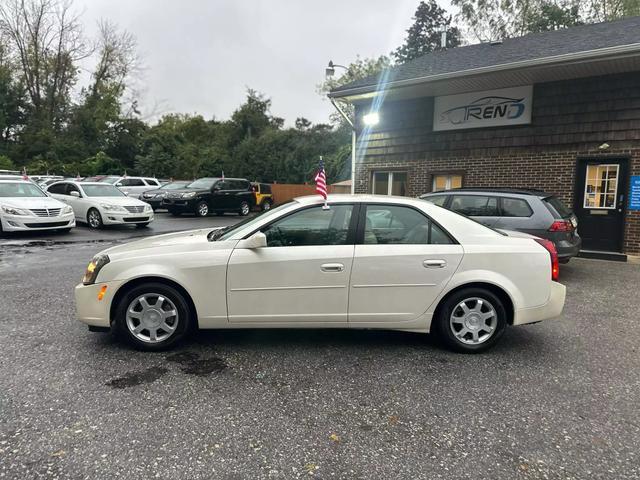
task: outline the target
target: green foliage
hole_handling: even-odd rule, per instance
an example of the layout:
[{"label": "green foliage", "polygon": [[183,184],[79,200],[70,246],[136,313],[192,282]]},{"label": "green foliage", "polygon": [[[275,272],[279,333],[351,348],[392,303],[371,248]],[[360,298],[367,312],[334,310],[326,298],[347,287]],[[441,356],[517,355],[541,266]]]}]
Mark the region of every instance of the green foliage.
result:
[{"label": "green foliage", "polygon": [[2,155],[0,155],[0,170],[15,170],[16,168],[11,159],[6,156]]},{"label": "green foliage", "polygon": [[439,6],[435,0],[428,0],[426,1],[421,1],[413,18],[414,22],[411,27],[407,30],[407,36],[403,45],[396,49],[392,54],[397,62],[401,64],[428,53],[441,49],[441,40],[442,32],[446,32],[446,48],[453,48],[461,45],[461,37],[459,29],[451,24],[452,18],[444,9]]}]

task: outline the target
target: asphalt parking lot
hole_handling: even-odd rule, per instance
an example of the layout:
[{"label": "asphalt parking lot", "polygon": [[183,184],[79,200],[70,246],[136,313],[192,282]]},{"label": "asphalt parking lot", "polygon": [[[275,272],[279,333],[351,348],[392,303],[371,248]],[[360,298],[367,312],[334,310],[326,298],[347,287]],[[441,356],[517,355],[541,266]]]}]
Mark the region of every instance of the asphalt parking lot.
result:
[{"label": "asphalt parking lot", "polygon": [[[508,330],[498,348],[477,357],[450,353],[427,335],[381,331],[253,330],[200,333],[170,353],[140,353],[113,341],[109,335],[91,333],[74,319],[73,289],[90,258],[98,251],[133,235],[169,230],[175,219],[161,217],[150,231],[123,230],[91,232],[78,229],[62,242],[62,237],[11,238],[0,241],[0,478],[194,478],[243,479],[247,478],[434,479],[636,479],[640,477],[640,409],[640,359],[636,329],[638,325],[640,270],[639,265],[577,259],[562,268],[562,281],[569,287],[565,312],[559,320]],[[236,222],[239,217],[177,219],[185,229]]]}]

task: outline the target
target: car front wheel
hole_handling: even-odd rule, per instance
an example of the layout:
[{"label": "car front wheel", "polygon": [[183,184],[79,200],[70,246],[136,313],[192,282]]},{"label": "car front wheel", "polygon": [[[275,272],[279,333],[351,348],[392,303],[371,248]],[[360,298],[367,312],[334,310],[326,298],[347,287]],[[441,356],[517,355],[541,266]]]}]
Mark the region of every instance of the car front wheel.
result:
[{"label": "car front wheel", "polygon": [[250,212],[250,206],[248,202],[244,201],[240,203],[239,215],[243,216],[247,216]]},{"label": "car front wheel", "polygon": [[197,204],[195,212],[197,217],[206,217],[209,213],[209,207],[207,203],[208,202],[202,201]]},{"label": "car front wheel", "polygon": [[183,295],[171,286],[160,283],[154,283],[150,282],[133,288],[121,298],[116,308],[115,319],[118,332],[126,338],[136,348],[153,351],[166,349],[180,340],[189,331],[190,323],[190,313],[188,304]]},{"label": "car front wheel", "polygon": [[103,223],[102,218],[100,213],[97,209],[93,208],[88,211],[87,217],[87,222],[90,228],[94,229],[98,229],[102,227]]},{"label": "car front wheel", "polygon": [[271,202],[269,201],[264,201],[262,204],[262,211],[267,211],[271,209]]},{"label": "car front wheel", "polygon": [[440,337],[450,349],[464,353],[477,353],[486,350],[496,344],[504,332],[507,324],[507,314],[502,301],[494,294],[487,290],[479,288],[467,288],[452,294],[438,310],[435,326]]}]

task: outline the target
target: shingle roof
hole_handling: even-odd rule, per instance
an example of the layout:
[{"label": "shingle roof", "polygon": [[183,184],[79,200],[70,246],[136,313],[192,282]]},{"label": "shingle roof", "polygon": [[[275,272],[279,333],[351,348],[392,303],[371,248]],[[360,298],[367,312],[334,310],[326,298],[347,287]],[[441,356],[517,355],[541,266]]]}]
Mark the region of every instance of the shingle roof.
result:
[{"label": "shingle roof", "polygon": [[517,62],[571,54],[640,43],[640,15],[615,21],[581,26],[506,39],[500,44],[483,43],[430,53],[415,59],[405,64],[390,68],[382,74],[367,77],[336,88],[331,91],[332,96],[344,91],[362,87],[371,87],[372,91],[376,89],[381,75],[389,75],[382,83],[387,83],[422,78],[428,81],[429,77],[444,74],[453,74],[471,69],[484,68]]}]

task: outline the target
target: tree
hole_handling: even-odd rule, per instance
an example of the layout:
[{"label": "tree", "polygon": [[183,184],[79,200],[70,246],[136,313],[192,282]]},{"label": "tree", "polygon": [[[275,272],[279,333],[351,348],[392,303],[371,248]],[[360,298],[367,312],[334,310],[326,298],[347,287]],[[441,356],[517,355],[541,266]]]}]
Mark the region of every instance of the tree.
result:
[{"label": "tree", "polygon": [[[345,72],[340,76],[336,78],[331,77],[325,80],[318,88],[318,93],[325,96],[332,90],[340,86],[345,85],[354,81],[370,77],[377,77],[381,72],[390,67],[391,63],[391,59],[384,54],[376,58],[362,58],[358,56],[355,61],[348,65]],[[330,119],[332,123],[340,128],[350,128],[345,120],[339,113],[335,112],[330,115]],[[351,103],[341,103],[341,108],[352,120],[355,114]]]},{"label": "tree", "polygon": [[533,32],[537,32],[567,27],[581,24],[581,0],[452,0],[452,5],[460,8],[457,18],[467,29],[470,35],[483,42],[499,40],[506,38],[521,36]]},{"label": "tree", "polygon": [[397,63],[401,64],[441,48],[441,37],[443,32],[446,32],[446,48],[454,48],[461,44],[460,32],[458,28],[451,25],[452,17],[433,0],[421,1],[413,18],[414,22],[411,27],[407,30],[407,36],[403,45],[397,48],[392,54]]},{"label": "tree", "polygon": [[590,0],[588,8],[589,8],[588,16],[591,20],[596,22],[605,21],[610,21],[629,16],[640,15],[640,0]]}]

